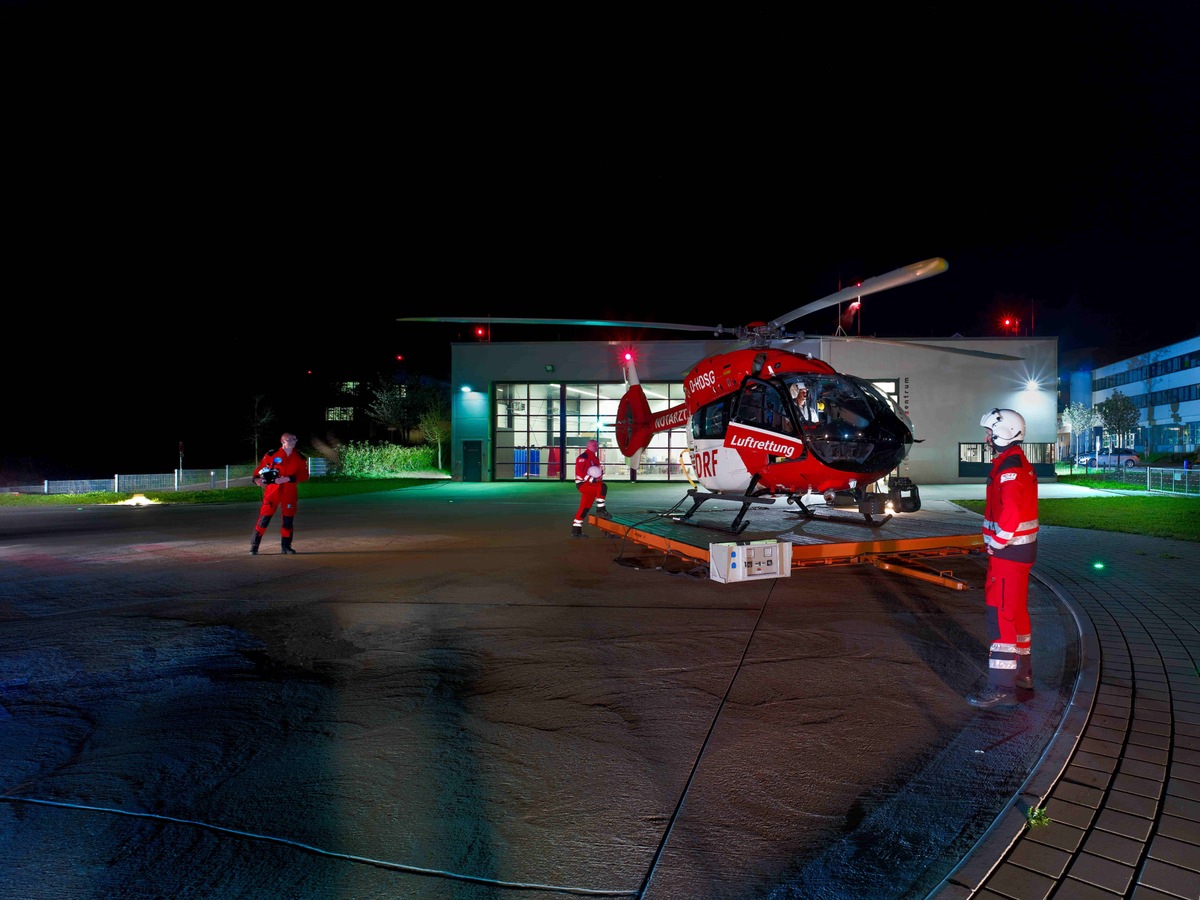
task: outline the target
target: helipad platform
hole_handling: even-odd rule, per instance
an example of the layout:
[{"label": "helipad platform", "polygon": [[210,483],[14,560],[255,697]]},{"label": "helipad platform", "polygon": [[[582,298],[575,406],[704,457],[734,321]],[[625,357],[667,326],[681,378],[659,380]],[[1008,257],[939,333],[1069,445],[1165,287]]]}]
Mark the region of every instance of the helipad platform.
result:
[{"label": "helipad platform", "polygon": [[810,518],[782,500],[770,505],[753,505],[743,518],[747,528],[736,534],[729,529],[742,506],[735,501],[707,500],[688,519],[680,521],[693,504],[686,494],[675,507],[611,511],[612,520],[589,515],[589,523],[606,533],[707,566],[710,560],[710,544],[784,539],[792,543],[791,570],[817,566],[865,564],[961,590],[967,587],[941,564],[955,557],[983,550],[979,516],[947,501],[932,501],[916,511],[875,518],[871,524],[853,508],[813,506]]}]

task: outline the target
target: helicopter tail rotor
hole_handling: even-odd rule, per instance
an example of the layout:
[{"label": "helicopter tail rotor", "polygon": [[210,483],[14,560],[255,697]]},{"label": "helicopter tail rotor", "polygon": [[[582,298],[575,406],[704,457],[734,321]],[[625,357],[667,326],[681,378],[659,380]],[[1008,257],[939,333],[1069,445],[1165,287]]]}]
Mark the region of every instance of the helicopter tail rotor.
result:
[{"label": "helicopter tail rotor", "polygon": [[654,433],[650,407],[642,387],[635,381],[629,387],[619,402],[615,430],[618,446],[623,455],[631,459],[630,466],[636,469],[642,452],[648,445]]},{"label": "helicopter tail rotor", "polygon": [[659,413],[653,413],[639,380],[635,365],[630,358],[625,366],[627,389],[619,402],[614,430],[618,446],[623,455],[628,458],[631,469],[637,470],[643,452],[648,446],[654,435],[686,424],[690,416],[686,402],[677,405]]}]

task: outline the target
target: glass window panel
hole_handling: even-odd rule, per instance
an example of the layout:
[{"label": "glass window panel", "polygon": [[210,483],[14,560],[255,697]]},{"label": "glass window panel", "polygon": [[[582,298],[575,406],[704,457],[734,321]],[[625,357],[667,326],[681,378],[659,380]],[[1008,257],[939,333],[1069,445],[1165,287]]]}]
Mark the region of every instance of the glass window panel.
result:
[{"label": "glass window panel", "polygon": [[[620,384],[573,384],[547,383],[498,383],[493,386],[495,451],[491,469],[496,480],[573,479],[573,461],[589,439],[598,438],[609,479],[628,479],[629,468],[615,441],[615,428],[618,406],[627,386]],[[681,428],[653,436],[639,466],[638,479],[659,480],[682,478],[678,458],[687,445],[687,432]],[[643,385],[653,412],[660,412],[683,401],[683,384],[662,382]],[[560,423],[565,422],[565,432],[560,435]]]},{"label": "glass window panel", "polygon": [[1035,464],[1050,463],[1054,461],[1054,444],[1034,442],[1036,443],[1023,443],[1023,448],[1030,463]]}]

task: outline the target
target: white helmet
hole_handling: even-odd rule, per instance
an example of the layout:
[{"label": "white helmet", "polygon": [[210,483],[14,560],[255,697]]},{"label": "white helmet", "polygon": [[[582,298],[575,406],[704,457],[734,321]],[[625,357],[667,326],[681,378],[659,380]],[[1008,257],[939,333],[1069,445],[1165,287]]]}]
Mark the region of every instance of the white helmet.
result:
[{"label": "white helmet", "polygon": [[1026,425],[1025,420],[1021,414],[1014,410],[1005,408],[994,408],[982,416],[980,426],[991,430],[993,447],[1003,448],[1024,438]]},{"label": "white helmet", "polygon": [[603,470],[598,466],[590,466],[587,471],[588,476],[594,479],[600,479],[603,475]]}]

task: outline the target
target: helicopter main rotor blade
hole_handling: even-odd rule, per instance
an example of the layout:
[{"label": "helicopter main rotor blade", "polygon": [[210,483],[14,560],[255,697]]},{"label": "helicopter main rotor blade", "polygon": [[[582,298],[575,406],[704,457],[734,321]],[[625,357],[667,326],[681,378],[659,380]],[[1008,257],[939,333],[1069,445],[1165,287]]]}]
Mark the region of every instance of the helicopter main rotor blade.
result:
[{"label": "helicopter main rotor blade", "polygon": [[969,356],[977,358],[1011,361],[1023,361],[1025,357],[1016,356],[988,351],[946,346],[918,341],[867,337],[832,335],[806,335],[798,340],[792,338],[773,341],[771,345],[777,349],[792,351],[795,346],[802,343],[824,341],[851,343],[886,344],[910,349],[914,348]]},{"label": "helicopter main rotor blade", "polygon": [[823,339],[842,342],[869,343],[880,343],[909,348],[917,348],[931,350],[937,352],[953,353],[978,358],[1008,361],[1023,361],[1024,357],[986,351],[961,348],[925,343],[918,341],[908,341],[878,338],[831,336],[810,336],[811,339]]},{"label": "helicopter main rotor blade", "polygon": [[857,285],[846,288],[824,298],[807,304],[772,321],[771,325],[777,328],[781,328],[794,320],[842,302],[885,290],[945,272],[948,267],[946,260],[939,258],[932,258],[866,280]]},{"label": "helicopter main rotor blade", "polygon": [[716,335],[735,332],[719,325],[712,326],[634,321],[579,319],[503,317],[459,317],[409,317],[397,318],[397,322],[430,322],[453,323],[540,325],[645,328],[651,328],[712,333]]}]

